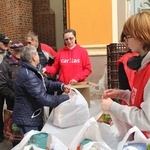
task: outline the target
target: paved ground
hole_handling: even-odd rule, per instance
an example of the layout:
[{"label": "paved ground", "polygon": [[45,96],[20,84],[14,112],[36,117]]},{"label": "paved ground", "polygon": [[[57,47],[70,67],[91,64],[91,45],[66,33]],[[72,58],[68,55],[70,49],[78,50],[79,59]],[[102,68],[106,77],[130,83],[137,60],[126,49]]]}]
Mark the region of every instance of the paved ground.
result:
[{"label": "paved ground", "polygon": [[6,140],[3,140],[0,144],[0,150],[11,150],[12,146],[12,143]]}]

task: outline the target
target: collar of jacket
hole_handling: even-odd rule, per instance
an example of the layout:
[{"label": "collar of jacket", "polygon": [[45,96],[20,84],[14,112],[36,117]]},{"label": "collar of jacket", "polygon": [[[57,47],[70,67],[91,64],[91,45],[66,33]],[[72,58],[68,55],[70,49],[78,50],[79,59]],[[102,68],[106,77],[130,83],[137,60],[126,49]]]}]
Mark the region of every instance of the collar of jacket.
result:
[{"label": "collar of jacket", "polygon": [[[25,68],[30,70],[34,72],[42,81],[45,88],[46,89],[45,81],[43,76],[41,72],[40,73],[41,69],[40,64],[36,67],[34,67],[31,63],[27,62],[22,62],[22,67],[26,67]],[[40,70],[39,71],[39,69],[40,69]]]}]

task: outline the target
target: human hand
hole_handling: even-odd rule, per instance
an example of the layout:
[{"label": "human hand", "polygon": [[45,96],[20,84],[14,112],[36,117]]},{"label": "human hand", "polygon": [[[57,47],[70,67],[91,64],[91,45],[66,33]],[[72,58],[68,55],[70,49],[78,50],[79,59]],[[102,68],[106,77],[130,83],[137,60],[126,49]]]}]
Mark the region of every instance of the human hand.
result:
[{"label": "human hand", "polygon": [[117,89],[107,89],[109,90],[105,90],[102,96],[102,99],[113,98],[118,98],[120,93],[121,92]]},{"label": "human hand", "polygon": [[113,102],[114,101],[110,98],[106,98],[108,99],[102,99],[101,102],[101,107],[103,111],[110,111],[110,108]]},{"label": "human hand", "polygon": [[73,80],[70,80],[69,84],[74,85],[76,85],[78,83],[75,79],[71,79]]},{"label": "human hand", "polygon": [[69,93],[70,92],[70,88],[72,88],[68,85],[64,85],[64,93]]},{"label": "human hand", "polygon": [[42,73],[45,73],[46,72],[46,68],[42,68]]}]

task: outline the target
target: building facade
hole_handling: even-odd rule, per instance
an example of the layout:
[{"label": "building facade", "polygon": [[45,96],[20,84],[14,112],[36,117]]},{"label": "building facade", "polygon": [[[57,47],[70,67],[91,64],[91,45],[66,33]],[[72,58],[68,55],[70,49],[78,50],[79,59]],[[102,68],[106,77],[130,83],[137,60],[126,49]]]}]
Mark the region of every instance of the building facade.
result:
[{"label": "building facade", "polygon": [[24,35],[30,30],[34,32],[39,35],[40,41],[46,43],[50,45],[58,51],[64,44],[62,35],[65,28],[72,28],[76,30],[77,34],[77,42],[88,50],[90,57],[92,65],[93,73],[88,79],[96,83],[101,77],[107,64],[107,52],[106,48],[108,44],[113,43],[118,43],[119,41],[123,25],[126,19],[133,14],[138,12],[144,9],[150,9],[150,0],[106,0],[108,1],[100,0],[95,0],[89,1],[85,0],[79,1],[81,0],[4,0],[0,0],[1,13],[0,14],[0,33],[3,33],[13,40],[16,39],[24,41]]}]

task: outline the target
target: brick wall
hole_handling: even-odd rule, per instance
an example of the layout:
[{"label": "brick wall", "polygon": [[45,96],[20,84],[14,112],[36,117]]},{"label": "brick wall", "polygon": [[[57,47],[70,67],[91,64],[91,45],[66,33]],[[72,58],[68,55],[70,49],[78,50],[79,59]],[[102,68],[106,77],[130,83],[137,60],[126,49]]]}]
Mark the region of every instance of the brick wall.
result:
[{"label": "brick wall", "polygon": [[29,31],[34,31],[39,37],[40,42],[42,42],[52,46],[55,50],[56,49],[56,45],[55,28],[55,13],[50,8],[50,1],[48,0],[0,0],[0,6],[1,10],[0,17],[0,33],[7,35],[10,39],[15,40],[21,40],[23,43],[25,34]]},{"label": "brick wall", "polygon": [[0,14],[0,33],[4,33],[5,34],[10,38],[13,40],[16,39],[23,41],[24,40],[24,36],[29,30],[33,30],[33,23],[32,6],[32,0],[0,0],[1,13]]},{"label": "brick wall", "polygon": [[54,11],[50,9],[50,4],[49,0],[33,0],[33,28],[34,32],[38,35],[39,39],[39,41],[47,44],[51,46],[55,49],[56,49],[56,45],[55,28],[55,15]]}]

